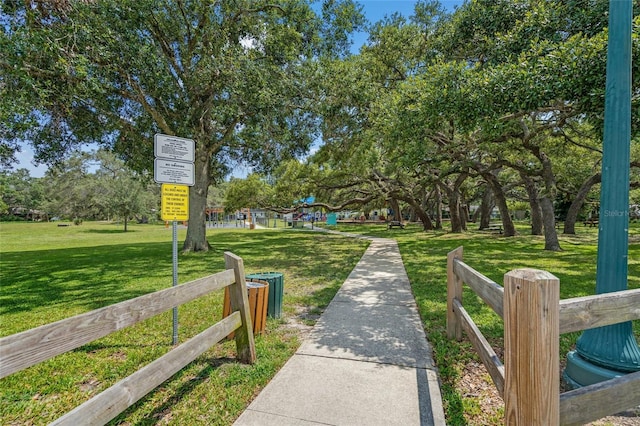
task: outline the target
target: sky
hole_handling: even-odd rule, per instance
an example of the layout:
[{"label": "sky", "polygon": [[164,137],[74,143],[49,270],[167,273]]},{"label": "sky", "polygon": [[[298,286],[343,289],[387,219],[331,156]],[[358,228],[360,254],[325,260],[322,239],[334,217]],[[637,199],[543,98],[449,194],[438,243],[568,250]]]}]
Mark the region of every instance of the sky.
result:
[{"label": "sky", "polygon": [[[413,14],[414,5],[418,2],[414,0],[361,0],[357,1],[363,6],[364,13],[369,21],[373,23],[383,19],[385,15],[390,15],[396,12],[408,17]],[[440,2],[444,8],[451,12],[454,12],[456,6],[460,6],[463,4],[463,0],[440,0]]]},{"label": "sky", "polygon": [[[414,6],[418,1],[412,0],[359,0],[367,19],[372,23],[374,23],[396,12],[408,17],[412,15]],[[21,152],[17,153],[16,158],[19,162],[15,165],[14,169],[24,168],[28,169],[32,177],[43,177],[47,169],[47,166],[36,166],[32,164],[33,157],[33,153],[29,146],[24,145]],[[453,12],[455,7],[463,4],[463,0],[440,0],[440,3],[449,11]],[[367,34],[356,34],[354,37],[354,47],[357,52],[358,46],[366,42]]]},{"label": "sky", "polygon": [[[410,17],[413,13],[416,0],[357,0],[362,6],[366,17],[371,24],[382,20],[385,16],[389,16],[396,12],[406,17]],[[440,0],[441,5],[449,12],[453,12],[455,8],[463,4],[463,0]],[[359,33],[354,36],[354,45],[353,47],[355,52],[359,51],[359,46],[366,42],[368,35],[365,33]]]}]

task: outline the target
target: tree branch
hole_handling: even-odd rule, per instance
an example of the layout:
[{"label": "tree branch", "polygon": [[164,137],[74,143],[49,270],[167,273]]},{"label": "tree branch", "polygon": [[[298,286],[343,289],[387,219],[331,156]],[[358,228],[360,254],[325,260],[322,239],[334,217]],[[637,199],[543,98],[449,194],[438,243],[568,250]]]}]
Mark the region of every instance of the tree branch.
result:
[{"label": "tree branch", "polygon": [[602,150],[597,148],[588,146],[584,144],[578,142],[564,132],[564,130],[561,130],[560,133],[566,141],[578,147],[603,154]]},{"label": "tree branch", "polygon": [[179,79],[184,80],[184,69],[178,62],[173,51],[169,45],[160,27],[160,25],[156,19],[152,11],[151,16],[150,28],[155,40],[160,44],[161,49],[173,68]]},{"label": "tree branch", "polygon": [[309,203],[303,203],[290,208],[284,208],[272,206],[266,207],[265,208],[272,211],[280,213],[291,213],[296,211],[301,208],[309,208],[320,207],[325,209],[329,211],[338,211],[343,210],[347,207],[351,205],[363,205],[375,200],[378,196],[371,194],[365,197],[355,197],[348,200],[338,205],[333,205],[326,203],[319,202]]},{"label": "tree branch", "polygon": [[147,96],[144,91],[144,89],[130,76],[132,75],[127,74],[127,82],[137,93],[136,99],[143,107],[153,118],[154,120],[162,130],[166,134],[174,136],[174,133],[172,129],[161,114],[147,101]]}]

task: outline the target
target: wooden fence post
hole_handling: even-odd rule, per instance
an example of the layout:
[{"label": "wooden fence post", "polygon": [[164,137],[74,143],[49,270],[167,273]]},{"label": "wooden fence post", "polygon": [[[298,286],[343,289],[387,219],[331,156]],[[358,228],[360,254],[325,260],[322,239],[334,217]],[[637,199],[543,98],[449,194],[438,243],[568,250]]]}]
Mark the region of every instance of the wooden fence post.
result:
[{"label": "wooden fence post", "polygon": [[504,392],[505,410],[505,424],[510,425],[532,426],[559,425],[559,280],[549,272],[531,269],[519,269],[506,273],[504,279],[504,300],[505,388]]},{"label": "wooden fence post", "polygon": [[250,363],[254,363],[256,359],[255,345],[246,284],[243,259],[229,252],[225,252],[225,264],[227,269],[234,269],[235,283],[229,286],[230,303],[232,312],[239,311],[243,325],[235,331],[235,338],[237,350],[237,357],[241,362]]},{"label": "wooden fence post", "polygon": [[462,339],[462,325],[455,314],[454,309],[453,300],[456,299],[462,303],[462,292],[463,282],[454,272],[454,260],[456,259],[463,260],[463,247],[459,247],[447,254],[447,337],[459,341]]}]

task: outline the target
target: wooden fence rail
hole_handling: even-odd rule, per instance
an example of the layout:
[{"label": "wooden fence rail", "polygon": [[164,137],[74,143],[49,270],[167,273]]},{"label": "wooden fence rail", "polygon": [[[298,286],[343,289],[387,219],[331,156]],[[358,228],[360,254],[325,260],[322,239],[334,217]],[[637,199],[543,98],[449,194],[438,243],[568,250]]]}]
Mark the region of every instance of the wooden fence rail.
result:
[{"label": "wooden fence rail", "polygon": [[176,348],[72,410],[52,423],[56,425],[105,424],[176,373],[234,330],[238,359],[242,362],[255,363],[255,348],[245,278],[243,259],[226,251],[225,256],[226,270],[188,283],[135,298],[0,339],[0,378],[4,377],[91,342],[123,328],[133,325],[146,319],[225,287],[229,286],[232,314]]},{"label": "wooden fence rail", "polygon": [[[640,405],[640,371],[582,388],[559,394],[559,334],[640,319],[640,289],[563,300],[559,300],[559,280],[548,272],[530,269],[521,269],[508,272],[504,279],[504,288],[463,263],[463,248],[459,247],[449,253],[447,261],[447,333],[449,338],[460,340],[465,330],[505,402],[505,425],[566,425],[581,424]],[[462,288],[465,283],[504,320],[505,360],[503,364],[464,308],[462,300]]]}]

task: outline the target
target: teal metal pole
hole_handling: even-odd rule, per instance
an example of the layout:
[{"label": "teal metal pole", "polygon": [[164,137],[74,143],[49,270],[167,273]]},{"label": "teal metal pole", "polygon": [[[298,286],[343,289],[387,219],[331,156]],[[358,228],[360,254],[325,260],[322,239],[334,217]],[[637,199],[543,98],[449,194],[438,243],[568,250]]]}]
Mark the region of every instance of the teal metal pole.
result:
[{"label": "teal metal pole", "polygon": [[[596,294],[626,290],[628,286],[629,171],[630,159],[631,122],[632,0],[610,0],[606,85],[604,136],[596,280]],[[631,321],[614,325],[586,330],[577,341],[576,350],[568,355],[565,378],[573,387],[584,386],[635,371],[640,370],[640,350],[633,334]]]}]

